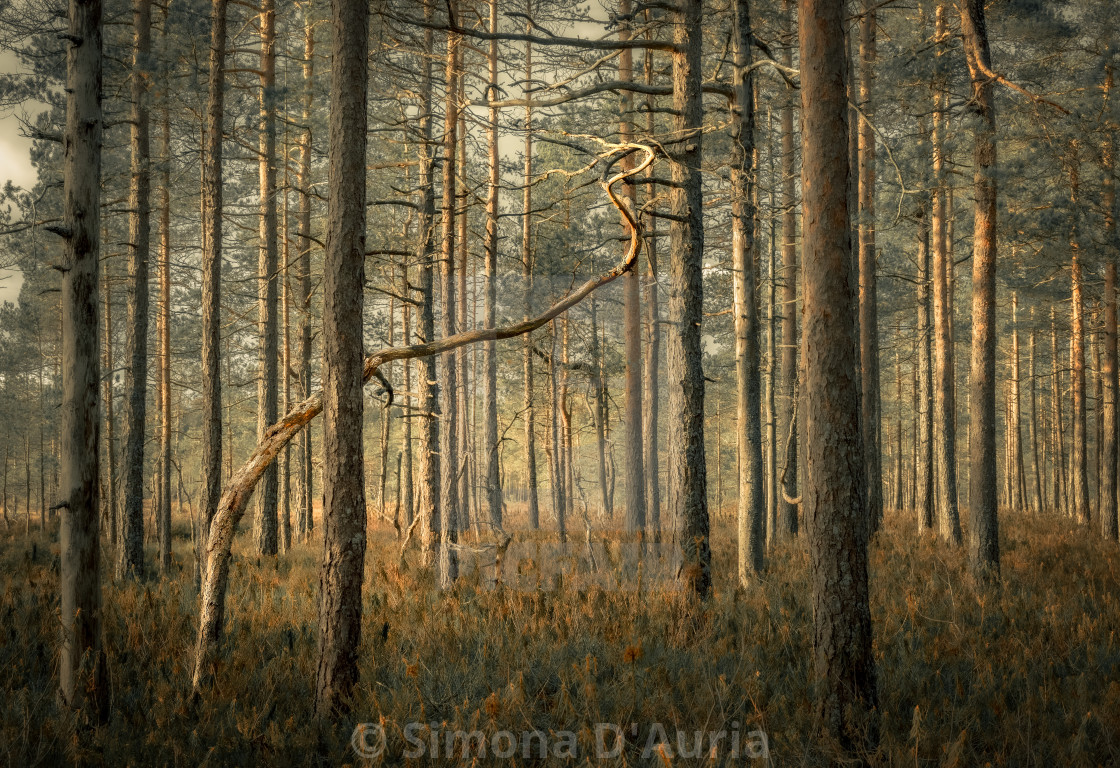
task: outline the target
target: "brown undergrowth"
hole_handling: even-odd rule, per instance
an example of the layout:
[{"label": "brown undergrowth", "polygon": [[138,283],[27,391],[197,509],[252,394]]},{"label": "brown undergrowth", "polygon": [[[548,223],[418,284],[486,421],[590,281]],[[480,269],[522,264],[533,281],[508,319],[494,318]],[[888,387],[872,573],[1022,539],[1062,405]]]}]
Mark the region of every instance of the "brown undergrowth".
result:
[{"label": "brown undergrowth", "polygon": [[[406,725],[427,746],[423,764],[489,765],[525,763],[474,750],[445,760],[443,736],[456,730],[545,734],[575,733],[579,759],[548,758],[548,764],[696,764],[677,755],[675,730],[712,732],[738,730],[745,745],[753,730],[766,732],[769,759],[731,758],[725,739],[707,764],[824,765],[838,757],[815,739],[811,692],[811,609],[804,538],[772,552],[767,581],[746,593],[733,587],[733,530],[726,517],[715,520],[715,593],[703,611],[693,610],[674,589],[652,580],[639,590],[604,588],[580,572],[579,543],[573,543],[572,571],[535,589],[488,588],[484,572],[469,568],[454,591],[439,594],[413,549],[401,566],[391,529],[381,524],[370,533],[360,682],[349,718],[320,725],[313,718],[319,541],[299,545],[280,558],[257,558],[247,536],[236,541],[225,643],[205,697],[193,702],[188,682],[197,618],[187,523],[176,519],[176,579],[104,584],[104,627],[112,689],[112,713],[108,726],[77,732],[57,706],[58,548],[56,537],[15,528],[1,537],[2,603],[0,761],[13,767],[81,762],[111,765],[261,765],[364,764],[349,747],[352,729],[359,721],[379,724],[387,735],[386,751],[373,763],[404,763]],[[863,760],[882,766],[1091,766],[1120,764],[1120,550],[1064,519],[1002,515],[1002,588],[977,591],[966,574],[965,552],[916,536],[910,514],[890,514],[872,549],[872,601],[882,720],[880,746]],[[621,756],[602,761],[594,759],[595,723],[619,724],[629,741]],[[671,749],[642,758],[656,723],[666,729]],[[624,569],[624,557],[597,561],[598,569]],[[430,729],[440,735],[440,758],[431,760]]]}]

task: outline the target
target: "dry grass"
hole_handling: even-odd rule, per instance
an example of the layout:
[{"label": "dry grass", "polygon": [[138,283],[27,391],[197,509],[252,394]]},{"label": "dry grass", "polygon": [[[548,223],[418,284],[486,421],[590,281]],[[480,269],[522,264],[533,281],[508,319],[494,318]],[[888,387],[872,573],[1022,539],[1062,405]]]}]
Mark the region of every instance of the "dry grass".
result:
[{"label": "dry grass", "polygon": [[[815,740],[810,696],[811,612],[803,541],[771,556],[769,582],[748,594],[733,588],[732,531],[725,518],[716,521],[715,595],[701,616],[683,610],[676,593],[662,588],[605,591],[569,574],[562,587],[539,590],[487,589],[475,570],[451,593],[439,594],[426,571],[396,565],[396,542],[382,526],[370,536],[360,684],[349,721],[318,726],[312,721],[319,543],[297,546],[290,556],[260,562],[240,539],[233,568],[226,645],[207,699],[192,704],[188,680],[197,611],[188,568],[175,580],[104,586],[104,623],[114,709],[108,726],[76,736],[55,704],[58,594],[57,544],[14,530],[3,537],[1,760],[11,766],[51,765],[81,759],[111,765],[291,765],[360,763],[347,746],[354,722],[383,722],[389,737],[386,765],[400,755],[402,726],[415,721],[452,729],[575,731],[589,748],[593,723],[642,724],[636,750],[626,753],[628,764],[642,763],[639,753],[650,723],[709,731],[762,729],[769,735],[771,765],[827,765],[834,756]],[[909,518],[893,517],[872,550],[872,596],[882,716],[880,747],[866,759],[875,765],[1112,765],[1120,763],[1120,622],[1117,549],[1067,522],[1003,516],[1003,590],[988,595],[975,591],[965,574],[964,553],[913,536]],[[176,530],[175,562],[190,562],[186,524]]]}]

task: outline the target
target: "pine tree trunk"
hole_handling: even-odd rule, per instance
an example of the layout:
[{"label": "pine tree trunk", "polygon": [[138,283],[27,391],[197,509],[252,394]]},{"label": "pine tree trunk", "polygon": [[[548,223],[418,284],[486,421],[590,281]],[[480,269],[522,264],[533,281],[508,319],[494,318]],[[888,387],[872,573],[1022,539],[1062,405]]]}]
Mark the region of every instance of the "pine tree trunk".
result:
[{"label": "pine tree trunk", "polygon": [[752,163],[755,144],[755,122],[750,48],[751,32],[748,0],[737,0],[735,10],[734,51],[735,60],[731,173],[732,195],[732,267],[734,283],[734,311],[739,470],[738,519],[738,575],[740,586],[749,586],[765,569],[765,530],[766,512],[763,483],[759,335],[754,258],[754,169]]},{"label": "pine tree trunk", "polygon": [[[457,557],[452,545],[457,541],[460,501],[459,475],[460,465],[458,445],[459,433],[458,353],[451,351],[441,355],[439,449],[442,470],[440,486],[440,585],[447,589],[457,578]],[[442,336],[447,339],[455,334],[457,324],[455,267],[456,255],[456,178],[458,146],[458,82],[460,70],[458,64],[460,36],[451,31],[447,37],[446,72],[446,87],[443,160],[441,279],[442,309]],[[448,12],[454,15],[456,3],[450,2]]]},{"label": "pine tree trunk", "polygon": [[[935,342],[934,377],[934,452],[936,464],[936,488],[940,534],[943,539],[958,546],[962,539],[957,497],[956,446],[955,415],[956,411],[953,354],[952,318],[953,308],[949,285],[951,266],[950,244],[947,232],[945,133],[948,127],[943,56],[939,45],[938,56],[938,79],[935,94],[935,109],[933,135],[933,155],[934,177],[932,231],[934,338]],[[937,40],[945,40],[947,25],[944,6],[939,5],[936,14]]]},{"label": "pine tree trunk", "polygon": [[932,531],[935,527],[934,469],[933,458],[933,426],[934,406],[931,349],[930,253],[929,224],[926,208],[928,197],[922,197],[917,214],[918,221],[918,392],[915,413],[918,422],[917,449],[915,464],[915,504],[920,532]]},{"label": "pine tree trunk", "polygon": [[[114,408],[114,371],[111,275],[108,268],[111,261],[106,257],[103,275],[100,280],[102,292],[102,308],[105,320],[102,326],[104,350],[104,369],[109,373],[104,378],[103,392],[105,431],[106,468],[104,489],[107,501],[109,528],[108,540],[110,557],[115,565],[120,544],[119,515],[117,492],[115,417]],[[28,458],[27,494],[26,498],[29,527],[31,512],[30,463]]]},{"label": "pine tree trunk", "polygon": [[223,186],[222,151],[223,139],[227,0],[213,0],[212,10],[207,112],[203,161],[202,268],[202,468],[202,521],[201,550],[206,551],[211,522],[216,514],[221,494],[222,476],[221,312],[222,214]]},{"label": "pine tree trunk", "polygon": [[1018,295],[1013,292],[1012,297],[1012,347],[1010,388],[1011,392],[1010,406],[1011,416],[1008,427],[1010,434],[1012,465],[1009,473],[1012,482],[1011,505],[1013,509],[1028,510],[1028,504],[1024,490],[1025,486],[1022,435],[1020,367],[1018,316]]},{"label": "pine tree trunk", "polygon": [[[535,430],[534,385],[532,349],[532,336],[527,334],[523,343],[523,393],[527,504],[527,519],[530,530],[538,530],[540,526]],[[533,285],[532,216],[532,180],[533,140],[532,107],[526,105],[524,118],[525,134],[523,177],[522,243],[522,268],[524,299],[524,319],[528,320],[533,314],[532,297]],[[525,50],[525,87],[526,94],[532,83],[532,44],[526,41]],[[526,16],[530,21],[532,17],[532,0],[526,0]],[[531,22],[527,21],[527,31],[532,32]]]},{"label": "pine tree trunk", "polygon": [[[164,94],[161,120],[163,165],[160,188],[160,250],[159,273],[160,295],[159,335],[160,355],[159,375],[160,443],[158,470],[159,504],[156,517],[159,522],[159,562],[161,572],[166,575],[171,571],[171,464],[172,460],[171,425],[171,347],[170,336],[171,314],[171,230],[170,219],[171,155],[170,98]],[[163,44],[167,46],[167,10],[164,14]]]},{"label": "pine tree trunk", "polygon": [[363,358],[362,331],[365,247],[366,157],[369,4],[361,0],[331,0],[333,51],[329,121],[329,196],[323,291],[323,486],[324,558],[320,576],[318,667],[316,685],[316,710],[322,717],[343,708],[358,678],[358,656],[361,644],[362,584],[366,545],[366,511],[363,478]]},{"label": "pine tree trunk", "polygon": [[[799,529],[799,505],[786,500],[799,497],[799,426],[794,421],[797,409],[799,367],[798,362],[798,307],[797,303],[798,259],[796,194],[796,162],[794,144],[794,112],[797,95],[792,89],[787,89],[783,102],[781,115],[783,200],[782,229],[782,262],[783,280],[782,303],[782,346],[781,375],[786,403],[786,414],[780,434],[785,443],[785,448],[782,471],[784,478],[780,508],[779,538],[797,536]],[[783,65],[793,67],[793,0],[783,0],[783,28],[791,42],[783,48]]]},{"label": "pine tree trunk", "polygon": [[[646,486],[645,494],[647,521],[647,538],[659,544],[662,535],[659,449],[660,437],[658,426],[660,398],[660,316],[658,290],[658,263],[657,238],[654,233],[657,220],[649,216],[647,226],[650,233],[645,242],[647,267],[644,300],[646,311],[647,336],[643,366],[644,379],[643,402],[643,444],[645,448],[644,466]],[[644,78],[646,85],[652,85],[654,77],[654,52],[647,48],[644,63]],[[651,96],[646,98],[647,132],[651,137],[655,132],[654,100]],[[603,395],[602,413],[604,422],[606,418],[605,384],[600,387]],[[650,21],[650,10],[646,8],[646,22]],[[648,194],[652,197],[657,194],[651,189]]]},{"label": "pine tree trunk", "polygon": [[1034,492],[1033,509],[1039,512],[1043,511],[1045,504],[1045,498],[1042,481],[1042,462],[1040,461],[1038,432],[1041,422],[1039,415],[1036,380],[1036,344],[1037,334],[1034,321],[1034,312],[1032,306],[1030,314],[1030,322],[1031,328],[1029,344],[1029,395],[1031,411],[1030,428],[1032,460],[1034,481]]},{"label": "pine tree trunk", "polygon": [[[1072,425],[1070,464],[1070,478],[1072,506],[1071,513],[1082,523],[1089,523],[1089,512],[1087,466],[1087,434],[1084,329],[1084,304],[1082,286],[1082,269],[1080,255],[1078,227],[1075,220],[1071,227],[1070,241],[1071,259],[1071,363]],[[1079,170],[1075,147],[1071,164],[1071,207],[1078,205]]]},{"label": "pine tree trunk", "polygon": [[[311,1],[304,8],[304,59],[302,67],[303,82],[302,129],[299,140],[298,213],[298,274],[296,282],[296,302],[299,308],[299,330],[297,375],[301,400],[311,395],[311,272],[310,256],[312,244],[311,235],[311,172],[313,88],[314,72],[314,30],[311,14]],[[309,540],[313,526],[313,471],[310,429],[300,432],[296,446],[297,465],[296,478],[297,528],[299,539],[305,542]]]},{"label": "pine tree trunk", "polygon": [[1055,319],[1055,310],[1052,305],[1051,312],[1052,387],[1052,416],[1054,424],[1053,433],[1053,466],[1055,481],[1053,492],[1053,503],[1055,511],[1068,516],[1070,511],[1067,505],[1069,494],[1065,480],[1065,470],[1064,419],[1062,411],[1062,401],[1059,344]]},{"label": "pine tree trunk", "polygon": [[[415,492],[413,472],[414,461],[413,452],[413,416],[417,400],[413,395],[412,363],[407,359],[403,365],[403,380],[405,392],[409,393],[405,398],[406,414],[402,421],[403,435],[402,458],[402,473],[400,479],[400,505],[403,512],[403,521],[406,527],[412,524],[415,513]],[[411,324],[412,307],[411,303],[404,303],[402,313],[402,338],[406,345],[413,343]],[[408,267],[402,266],[402,290],[406,296],[409,290]]]},{"label": "pine tree trunk", "polygon": [[[258,327],[257,436],[259,440],[278,417],[278,358],[279,354],[277,309],[278,291],[278,260],[275,144],[276,140],[275,115],[276,58],[275,49],[275,0],[262,0],[259,20],[260,34],[259,203],[258,312]],[[273,464],[266,470],[257,494],[257,505],[254,527],[257,552],[262,555],[275,555],[278,551],[278,468]]]},{"label": "pine tree trunk", "polygon": [[[485,454],[485,485],[487,506],[490,525],[497,531],[501,531],[503,525],[502,502],[502,488],[500,482],[497,413],[497,344],[492,341],[484,344],[484,424],[483,447]],[[483,322],[486,328],[495,328],[498,239],[499,182],[498,108],[490,107],[487,130],[489,182],[488,186],[485,249],[484,317]],[[489,92],[492,96],[498,93],[498,42],[491,39],[488,55],[489,75]],[[489,0],[490,30],[493,35],[498,33],[498,0]]]},{"label": "pine tree trunk", "polygon": [[711,588],[711,559],[704,437],[704,379],[702,367],[701,329],[703,313],[702,265],[704,248],[703,201],[701,178],[702,135],[701,0],[681,0],[674,28],[675,49],[672,55],[674,131],[681,140],[669,149],[673,186],[671,193],[670,253],[667,362],[667,382],[669,389],[669,473],[673,513],[682,553],[681,580],[688,591],[704,600]]},{"label": "pine tree trunk", "polygon": [[874,715],[877,698],[868,592],[867,521],[867,477],[861,432],[860,344],[848,204],[848,114],[844,70],[843,2],[839,0],[801,0],[799,7],[799,35],[801,50],[802,137],[804,354],[807,437],[805,500],[810,539],[810,559],[814,612],[814,674],[817,684],[817,712],[826,734],[852,748],[874,741]]},{"label": "pine tree trunk", "polygon": [[859,100],[861,110],[866,117],[859,122],[858,141],[859,165],[859,292],[863,415],[862,422],[868,477],[868,521],[872,535],[877,531],[881,523],[884,507],[881,426],[881,398],[876,270],[877,266],[875,214],[875,134],[871,121],[874,117],[873,92],[875,75],[876,43],[876,0],[862,0],[863,9],[860,20],[860,55]]},{"label": "pine tree trunk", "polygon": [[147,336],[149,320],[148,265],[150,246],[150,129],[147,60],[150,54],[151,0],[133,0],[133,58],[130,82],[130,176],[128,270],[129,274],[128,317],[126,340],[128,361],[125,424],[126,429],[121,540],[116,567],[117,578],[144,576],[144,458],[147,386]]},{"label": "pine tree trunk", "polygon": [[970,568],[981,579],[993,579],[999,576],[999,551],[996,485],[995,349],[996,343],[995,302],[997,189],[996,184],[996,121],[991,66],[983,0],[962,0],[961,18],[966,56],[972,80],[970,107],[974,136],[973,158],[975,214],[972,262],[972,350],[970,372],[970,474]]},{"label": "pine tree trunk", "polygon": [[98,293],[100,238],[100,188],[102,137],[102,9],[100,0],[69,0],[66,106],[63,173],[65,266],[62,277],[62,372],[60,582],[61,650],[59,664],[61,701],[84,721],[106,722],[108,715],[109,692],[101,627],[98,385],[100,377],[98,346]]}]

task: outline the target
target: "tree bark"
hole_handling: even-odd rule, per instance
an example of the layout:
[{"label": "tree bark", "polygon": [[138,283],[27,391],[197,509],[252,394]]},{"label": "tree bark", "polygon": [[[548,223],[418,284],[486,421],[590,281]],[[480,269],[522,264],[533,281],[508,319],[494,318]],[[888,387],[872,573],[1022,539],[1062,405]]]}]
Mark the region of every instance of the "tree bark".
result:
[{"label": "tree bark", "polygon": [[[779,502],[780,512],[779,538],[797,536],[799,529],[799,504],[787,500],[799,497],[798,426],[796,422],[799,368],[798,363],[798,310],[797,299],[798,265],[796,175],[796,163],[794,141],[794,110],[797,97],[792,88],[788,88],[783,100],[781,119],[782,141],[782,175],[783,199],[781,256],[783,273],[781,338],[782,342],[781,378],[786,404],[786,414],[780,434],[786,441],[783,469],[784,484]],[[783,0],[783,28],[791,42],[783,48],[783,65],[793,67],[793,0]]]},{"label": "tree bark", "polygon": [[[1117,238],[1116,220],[1117,216],[1115,183],[1116,123],[1110,120],[1102,148],[1103,183],[1102,198],[1105,214],[1105,274],[1104,297],[1105,309],[1104,352],[1102,362],[1102,374],[1104,390],[1103,420],[1101,524],[1103,537],[1116,541],[1120,536],[1117,508],[1117,438],[1118,432],[1117,411],[1119,394],[1117,374],[1117,261],[1120,242]],[[1107,105],[1114,80],[1113,66],[1108,66],[1106,70],[1104,97]]]},{"label": "tree bark", "polygon": [[675,48],[672,55],[674,130],[679,140],[669,151],[673,185],[671,196],[670,257],[667,362],[667,382],[669,390],[669,471],[672,507],[683,560],[680,574],[684,587],[698,598],[706,599],[711,587],[711,559],[704,437],[704,379],[702,367],[701,329],[703,313],[703,292],[702,275],[704,243],[701,172],[702,142],[701,0],[681,0],[674,29]]},{"label": "tree bark", "polygon": [[1070,476],[1072,508],[1071,513],[1082,523],[1088,523],[1090,516],[1088,493],[1087,458],[1087,433],[1084,328],[1084,303],[1082,285],[1082,273],[1076,207],[1079,203],[1079,160],[1075,144],[1072,150],[1070,175],[1072,219],[1070,237],[1071,267],[1071,362],[1072,426],[1070,463]]},{"label": "tree bark", "polygon": [[[503,526],[502,489],[500,480],[497,414],[497,348],[494,342],[484,344],[484,424],[483,447],[485,454],[485,493],[490,524],[497,531],[501,531]],[[488,184],[485,243],[484,324],[486,328],[495,328],[498,239],[499,182],[498,108],[490,107],[487,130],[489,180]],[[488,53],[489,81],[488,88],[492,97],[496,97],[498,86],[498,41],[492,38]],[[495,35],[498,31],[498,0],[489,0],[490,32]]]},{"label": "tree bark", "polygon": [[[296,281],[296,302],[299,308],[298,359],[296,374],[301,400],[311,395],[311,370],[312,360],[311,337],[311,189],[312,113],[314,94],[314,28],[311,15],[312,4],[309,0],[304,9],[304,43],[302,113],[302,130],[299,137],[298,216],[298,273]],[[300,432],[296,450],[297,463],[297,528],[299,539],[305,542],[309,540],[313,526],[313,469],[310,430]]]},{"label": "tree bark", "polygon": [[[165,90],[161,106],[162,162],[160,192],[160,251],[159,270],[160,300],[158,329],[160,352],[159,377],[160,442],[157,483],[159,489],[156,515],[159,522],[159,562],[161,574],[169,575],[171,567],[171,464],[172,460],[171,423],[171,344],[170,340],[171,308],[171,227],[170,223],[171,153],[170,99]],[[164,9],[162,43],[167,46],[168,12]]]},{"label": "tree bark", "polygon": [[[645,450],[644,468],[646,485],[647,538],[658,544],[661,540],[661,498],[659,478],[660,468],[659,446],[660,434],[658,427],[660,396],[660,317],[658,287],[657,239],[652,225],[646,242],[647,257],[646,285],[643,296],[646,310],[647,338],[643,366],[644,380],[643,403],[643,443]],[[654,51],[646,49],[644,65],[644,79],[647,86],[652,85],[654,74]],[[651,96],[646,98],[647,132],[651,137],[655,132],[654,100]],[[606,422],[607,408],[605,396],[605,383],[599,387],[603,398],[602,419]],[[650,21],[650,9],[645,9],[646,21]],[[651,189],[648,194],[653,197],[656,193]]]},{"label": "tree bark", "polygon": [[930,255],[929,220],[926,214],[927,198],[923,197],[919,203],[918,216],[918,273],[919,277],[918,300],[918,398],[915,416],[918,421],[917,450],[915,466],[915,503],[920,532],[932,531],[935,527],[935,514],[933,448],[933,412],[934,406],[931,350],[930,295]]},{"label": "tree bark", "polygon": [[116,577],[143,578],[145,570],[143,545],[144,539],[144,457],[147,389],[147,340],[149,320],[148,264],[150,252],[150,128],[148,59],[151,47],[151,0],[133,0],[133,57],[130,81],[130,130],[129,263],[128,320],[126,340],[128,358],[126,411],[125,418],[126,430],[121,544],[116,565]]},{"label": "tree bark", "polygon": [[[258,288],[258,326],[257,435],[259,440],[268,426],[276,421],[278,413],[278,365],[279,351],[277,305],[278,295],[278,228],[275,151],[276,147],[275,106],[276,95],[275,10],[274,0],[262,0],[259,14],[260,36],[259,195],[260,199],[259,225]],[[263,555],[275,555],[278,551],[278,474],[276,464],[266,470],[257,498],[255,533],[257,553]]]},{"label": "tree bark", "polygon": [[[110,557],[115,565],[120,545],[119,517],[120,513],[117,496],[116,448],[114,394],[114,369],[111,277],[108,268],[111,263],[107,255],[104,268],[104,275],[100,278],[104,319],[102,326],[104,350],[104,370],[110,373],[104,377],[103,391],[104,409],[106,468],[104,491],[107,498],[109,529],[108,541]],[[30,471],[30,464],[28,459],[27,496],[28,527],[30,527],[31,506]]]},{"label": "tree bark", "polygon": [[[532,44],[526,41],[525,50],[525,90],[527,104],[524,117],[525,135],[523,178],[522,245],[522,268],[524,299],[524,321],[528,321],[532,315],[533,267],[532,232],[532,193],[533,139],[532,108],[528,103],[528,93],[532,85]],[[528,526],[532,531],[540,528],[535,429],[534,384],[531,336],[526,334],[523,345],[523,376],[524,392],[523,397]],[[532,19],[532,0],[526,0],[526,17]],[[527,31],[532,31],[531,23],[527,22]]]},{"label": "tree bark", "polygon": [[203,157],[202,268],[202,478],[202,549],[207,547],[207,537],[221,497],[222,469],[221,320],[222,212],[223,181],[222,154],[224,107],[227,0],[212,0],[211,37],[205,141]]},{"label": "tree bark", "polygon": [[817,713],[825,733],[851,749],[874,741],[874,716],[877,698],[868,592],[867,476],[860,426],[861,396],[860,343],[849,212],[848,102],[845,88],[844,3],[840,0],[799,0],[799,37],[801,53],[803,236],[803,285],[806,424],[807,428],[805,500],[810,537],[810,567],[814,613],[814,674],[817,684]]},{"label": "tree bark", "polygon": [[60,584],[61,653],[59,665],[61,703],[76,711],[80,720],[104,723],[108,717],[108,684],[105,653],[102,648],[99,519],[99,448],[98,387],[100,375],[98,344],[98,290],[100,243],[100,186],[102,135],[102,8],[100,0],[70,0],[68,10],[67,76],[63,171],[65,269],[62,274],[62,370]]},{"label": "tree bark", "polygon": [[1062,412],[1062,400],[1059,345],[1055,317],[1055,311],[1052,305],[1051,312],[1052,389],[1052,417],[1054,422],[1053,437],[1054,446],[1052,459],[1055,479],[1053,494],[1054,511],[1068,515],[1070,511],[1067,506],[1069,493],[1066,483],[1065,469],[1064,418]]},{"label": "tree bark", "polygon": [[875,134],[871,121],[875,115],[872,97],[875,75],[874,68],[876,56],[876,0],[862,0],[859,49],[860,53],[859,104],[865,117],[858,122],[859,272],[860,342],[861,354],[864,454],[868,475],[868,522],[872,535],[879,529],[883,513],[883,491],[881,417],[881,396],[876,275],[877,261],[875,225]]},{"label": "tree bark", "polygon": [[734,284],[734,311],[739,470],[738,517],[738,575],[740,586],[748,587],[765,569],[765,533],[766,509],[764,495],[761,423],[760,358],[758,343],[759,330],[754,258],[754,223],[756,212],[754,204],[754,175],[755,121],[753,97],[753,78],[750,73],[751,57],[751,30],[748,0],[737,0],[735,7],[734,52],[734,75],[735,97],[733,102],[731,178],[732,194],[732,265]]},{"label": "tree bark", "polygon": [[320,575],[318,667],[316,685],[316,710],[322,717],[343,709],[357,679],[362,624],[362,582],[366,545],[366,512],[363,479],[363,305],[365,241],[368,51],[369,5],[363,0],[332,0],[333,55],[329,120],[329,184],[327,238],[324,260],[323,357],[323,495],[324,559]]},{"label": "tree bark", "polygon": [[956,418],[952,323],[953,304],[949,286],[951,267],[950,245],[947,231],[945,133],[948,126],[946,84],[942,51],[947,32],[944,6],[939,4],[936,13],[936,34],[938,42],[938,63],[932,148],[934,177],[932,227],[934,342],[934,451],[936,463],[936,481],[937,507],[941,537],[955,546],[961,544],[962,538],[957,497]]},{"label": "tree bark", "polygon": [[970,524],[970,568],[982,580],[997,579],[999,574],[999,552],[996,484],[995,349],[996,344],[995,303],[997,189],[995,176],[997,159],[996,122],[991,65],[983,0],[962,0],[960,8],[965,51],[972,81],[970,104],[974,134],[974,227],[972,263],[972,349],[970,373]]}]

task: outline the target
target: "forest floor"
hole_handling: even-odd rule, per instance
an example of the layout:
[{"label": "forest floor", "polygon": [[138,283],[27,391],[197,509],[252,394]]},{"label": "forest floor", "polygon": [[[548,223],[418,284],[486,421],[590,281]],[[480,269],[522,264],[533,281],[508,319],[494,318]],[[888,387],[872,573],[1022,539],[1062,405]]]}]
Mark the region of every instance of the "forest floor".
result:
[{"label": "forest floor", "polygon": [[[815,739],[810,680],[813,641],[805,537],[772,553],[766,582],[747,592],[734,588],[734,529],[726,513],[714,520],[714,594],[703,611],[692,611],[675,589],[655,578],[640,589],[611,587],[585,573],[542,581],[548,586],[488,588],[477,570],[467,567],[456,589],[440,594],[413,548],[402,566],[395,533],[383,523],[370,530],[359,682],[349,719],[317,726],[314,719],[319,538],[276,559],[251,555],[249,535],[236,541],[225,645],[204,698],[194,702],[189,692],[197,613],[187,519],[176,519],[174,556],[179,577],[120,584],[104,579],[104,633],[112,691],[112,714],[107,726],[77,734],[57,706],[58,538],[18,526],[0,536],[3,588],[0,651],[0,762],[14,767],[79,762],[113,765],[363,765],[350,744],[355,723],[373,723],[387,734],[386,749],[372,764],[398,764],[424,747],[423,764],[519,764],[526,760],[496,758],[491,735],[507,730],[536,756],[542,739],[520,736],[535,729],[548,735],[549,764],[696,764],[677,752],[694,748],[693,731],[727,731],[706,764],[828,765],[837,755]],[[915,536],[911,515],[891,514],[871,549],[871,598],[881,711],[880,746],[864,758],[872,765],[943,766],[1087,766],[1120,764],[1120,550],[1064,519],[1002,514],[1002,588],[988,594],[975,589],[966,574],[965,551]],[[621,757],[596,760],[597,723],[615,724],[627,739]],[[482,731],[487,743],[468,745],[468,755],[444,759],[446,740],[455,731]],[[646,748],[661,740],[660,726],[671,742],[651,756]],[[376,728],[357,741],[365,748],[377,747]],[[608,557],[597,562],[600,571],[622,568]],[[762,752],[760,731],[765,732],[769,758],[751,759]],[[439,757],[433,761],[429,729],[436,732]],[[739,757],[730,747],[737,732]],[[609,727],[603,742],[615,746]]]}]

